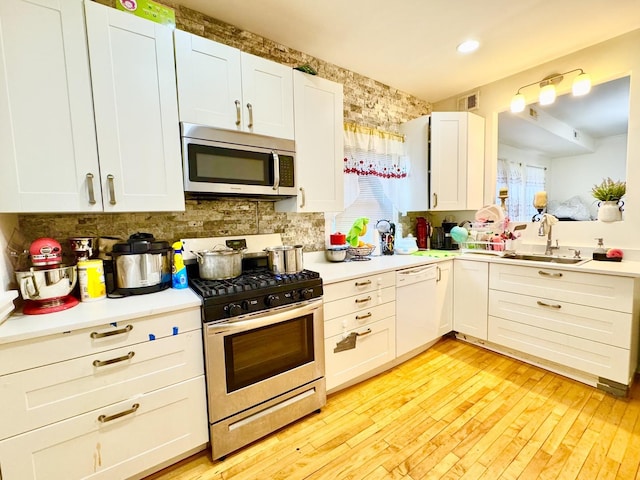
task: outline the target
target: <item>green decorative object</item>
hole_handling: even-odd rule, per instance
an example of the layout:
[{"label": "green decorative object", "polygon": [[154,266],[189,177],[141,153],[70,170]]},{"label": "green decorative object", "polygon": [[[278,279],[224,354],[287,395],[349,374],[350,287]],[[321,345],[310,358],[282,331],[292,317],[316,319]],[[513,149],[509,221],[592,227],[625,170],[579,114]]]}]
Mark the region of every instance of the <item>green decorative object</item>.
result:
[{"label": "green decorative object", "polygon": [[116,8],[119,10],[128,12],[140,17],[153,21],[160,24],[170,26],[174,28],[176,24],[175,19],[175,11],[171,8],[155,2],[151,0],[116,0]]},{"label": "green decorative object", "polygon": [[602,181],[599,185],[594,185],[592,189],[592,194],[595,199],[602,201],[619,201],[626,192],[626,182],[622,181],[614,181],[608,177]]}]

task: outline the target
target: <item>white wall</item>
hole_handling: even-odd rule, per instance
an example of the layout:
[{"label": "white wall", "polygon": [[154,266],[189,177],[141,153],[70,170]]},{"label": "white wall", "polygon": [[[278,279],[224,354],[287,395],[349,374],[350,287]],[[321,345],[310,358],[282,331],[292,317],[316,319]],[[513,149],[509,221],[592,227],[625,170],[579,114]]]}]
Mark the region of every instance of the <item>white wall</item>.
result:
[{"label": "white wall", "polygon": [[[563,245],[592,247],[594,237],[603,237],[607,245],[622,248],[637,248],[640,235],[640,53],[640,29],[634,31],[506,78],[471,90],[480,90],[480,108],[473,112],[485,117],[486,140],[485,153],[486,164],[485,179],[485,203],[495,203],[494,195],[498,144],[497,135],[498,113],[509,109],[511,98],[520,87],[545,77],[550,74],[580,68],[591,75],[593,85],[626,75],[631,75],[630,88],[630,114],[628,134],[627,189],[625,200],[625,221],[605,224],[598,222],[563,222],[554,227],[554,236]],[[468,92],[462,92],[451,98],[433,105],[433,111],[456,110],[458,97]],[[524,89],[528,104],[535,102],[536,89]],[[558,95],[569,93],[571,82],[564,82],[558,85]]]}]

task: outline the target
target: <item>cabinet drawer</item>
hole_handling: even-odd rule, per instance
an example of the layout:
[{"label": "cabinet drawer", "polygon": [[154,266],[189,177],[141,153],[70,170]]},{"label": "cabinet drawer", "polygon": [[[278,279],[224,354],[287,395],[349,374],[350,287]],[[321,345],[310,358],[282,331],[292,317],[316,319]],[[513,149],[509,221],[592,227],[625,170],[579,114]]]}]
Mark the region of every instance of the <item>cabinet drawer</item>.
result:
[{"label": "cabinet drawer", "polygon": [[204,374],[201,330],[197,330],[174,336],[90,355],[0,377],[0,386],[3,407],[0,411],[0,439],[46,425],[173,384]]},{"label": "cabinet drawer", "polygon": [[383,288],[395,286],[395,271],[392,271],[358,278],[341,282],[325,285],[323,288],[325,302],[328,302],[358,294],[375,291]]},{"label": "cabinet drawer", "polygon": [[489,341],[568,367],[600,377],[628,385],[635,369],[628,350],[560,333],[553,332],[540,328],[496,317],[489,316]]},{"label": "cabinet drawer", "polygon": [[389,302],[384,304],[367,309],[362,310],[346,315],[325,321],[324,328],[324,336],[327,338],[370,324],[391,316],[395,314],[395,302]]},{"label": "cabinet drawer", "polygon": [[202,329],[200,307],[156,315],[137,318],[132,320],[83,329],[0,345],[0,375],[17,372],[23,370],[109,350],[119,347],[124,347],[148,341],[153,338],[157,339],[173,336],[183,332]]},{"label": "cabinet drawer", "polygon": [[[71,480],[84,478],[112,480],[118,478],[128,478],[188,451],[203,445],[208,441],[208,424],[206,415],[205,386],[204,375],[190,380],[47,426],[0,442],[0,465],[3,480]],[[139,407],[132,412],[134,404]]]},{"label": "cabinet drawer", "polygon": [[356,312],[365,311],[375,306],[394,301],[396,292],[395,287],[389,287],[359,294],[333,301],[327,302],[325,297],[324,306],[324,315],[325,319],[332,319],[341,316],[347,315]]},{"label": "cabinet drawer", "polygon": [[489,288],[493,289],[535,296],[624,312],[631,313],[633,305],[634,279],[630,278],[595,274],[541,267],[532,267],[513,265],[491,264]]},{"label": "cabinet drawer", "polygon": [[632,315],[620,312],[603,310],[592,307],[538,297],[516,294],[493,290],[489,291],[489,314],[494,316],[548,330],[627,349],[631,349],[632,327]]},{"label": "cabinet drawer", "polygon": [[325,361],[327,390],[334,388],[370,371],[395,359],[395,317],[390,317],[354,330],[357,333],[366,333],[357,337],[355,348],[338,352],[334,352],[337,343],[345,337],[341,334],[325,339]]}]

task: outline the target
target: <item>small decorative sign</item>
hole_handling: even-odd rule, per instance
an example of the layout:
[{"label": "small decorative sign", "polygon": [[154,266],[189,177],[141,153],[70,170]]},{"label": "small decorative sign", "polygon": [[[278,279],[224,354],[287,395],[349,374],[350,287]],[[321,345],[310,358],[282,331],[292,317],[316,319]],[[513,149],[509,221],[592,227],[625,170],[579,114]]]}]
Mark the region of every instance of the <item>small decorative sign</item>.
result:
[{"label": "small decorative sign", "polygon": [[165,25],[170,26],[175,28],[175,11],[171,8],[150,0],[116,0],[116,8],[122,11],[126,11],[140,17]]}]

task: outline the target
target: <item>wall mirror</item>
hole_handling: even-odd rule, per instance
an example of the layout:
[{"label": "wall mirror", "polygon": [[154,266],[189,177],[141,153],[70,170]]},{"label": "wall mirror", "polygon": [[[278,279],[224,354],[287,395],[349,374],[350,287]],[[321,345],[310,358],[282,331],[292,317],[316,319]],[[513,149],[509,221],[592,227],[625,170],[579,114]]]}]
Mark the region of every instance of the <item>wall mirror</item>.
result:
[{"label": "wall mirror", "polygon": [[626,180],[630,76],[626,76],[593,86],[589,94],[576,98],[570,93],[559,96],[553,104],[541,107],[538,103],[528,105],[523,112],[515,114],[509,111],[498,113],[498,167],[496,187],[496,198],[500,189],[508,186],[509,217],[515,221],[530,221],[535,210],[531,204],[536,191],[546,190],[548,197],[548,211],[562,220],[582,221],[594,220],[597,215],[597,201],[591,196],[591,188],[607,177],[617,180]]}]

